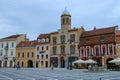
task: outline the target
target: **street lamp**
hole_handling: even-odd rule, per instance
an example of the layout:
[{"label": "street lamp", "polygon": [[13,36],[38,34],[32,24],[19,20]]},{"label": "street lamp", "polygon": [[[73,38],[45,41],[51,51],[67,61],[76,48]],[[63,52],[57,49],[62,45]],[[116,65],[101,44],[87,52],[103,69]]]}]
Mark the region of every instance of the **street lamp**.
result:
[{"label": "street lamp", "polygon": [[[68,65],[69,63],[68,67],[71,71],[72,69],[72,58],[71,53],[70,51],[69,61]],[[68,40],[69,44],[72,44],[74,42],[71,40],[72,39]]]},{"label": "street lamp", "polygon": [[16,64],[15,63],[16,58],[14,56],[13,59],[14,65],[13,63],[14,69]]}]

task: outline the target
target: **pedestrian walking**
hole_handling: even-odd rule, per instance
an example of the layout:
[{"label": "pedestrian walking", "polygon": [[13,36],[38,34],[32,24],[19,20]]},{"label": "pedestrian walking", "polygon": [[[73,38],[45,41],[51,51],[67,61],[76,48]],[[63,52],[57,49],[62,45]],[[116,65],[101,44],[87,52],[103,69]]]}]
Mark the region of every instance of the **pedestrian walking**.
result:
[{"label": "pedestrian walking", "polygon": [[18,63],[18,70],[20,70],[20,65]]},{"label": "pedestrian walking", "polygon": [[16,68],[18,69],[16,70],[20,70],[20,64],[17,64]]},{"label": "pedestrian walking", "polygon": [[53,65],[51,65],[51,70],[53,70]]}]

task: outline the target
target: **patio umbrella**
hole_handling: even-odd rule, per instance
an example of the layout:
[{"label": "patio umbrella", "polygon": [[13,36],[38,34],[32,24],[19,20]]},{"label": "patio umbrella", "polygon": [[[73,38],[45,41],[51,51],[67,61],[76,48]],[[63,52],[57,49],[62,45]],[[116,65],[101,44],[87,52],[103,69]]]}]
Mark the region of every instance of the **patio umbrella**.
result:
[{"label": "patio umbrella", "polygon": [[116,58],[116,59],[109,61],[109,63],[120,63],[120,58]]},{"label": "patio umbrella", "polygon": [[85,63],[85,61],[80,59],[73,62],[74,63]]},{"label": "patio umbrella", "polygon": [[84,62],[86,63],[97,63],[97,62],[91,59],[89,59]]}]

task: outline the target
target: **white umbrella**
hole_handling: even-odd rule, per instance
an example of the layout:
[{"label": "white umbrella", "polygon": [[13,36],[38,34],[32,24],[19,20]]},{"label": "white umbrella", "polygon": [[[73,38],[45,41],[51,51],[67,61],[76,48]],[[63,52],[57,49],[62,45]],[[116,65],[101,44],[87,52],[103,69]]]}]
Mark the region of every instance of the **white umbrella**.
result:
[{"label": "white umbrella", "polygon": [[86,63],[97,63],[97,62],[91,59],[89,59],[84,62]]},{"label": "white umbrella", "polygon": [[85,63],[85,61],[80,59],[73,62],[74,63]]},{"label": "white umbrella", "polygon": [[109,61],[109,63],[119,63],[120,62],[120,58],[116,58],[116,59]]}]

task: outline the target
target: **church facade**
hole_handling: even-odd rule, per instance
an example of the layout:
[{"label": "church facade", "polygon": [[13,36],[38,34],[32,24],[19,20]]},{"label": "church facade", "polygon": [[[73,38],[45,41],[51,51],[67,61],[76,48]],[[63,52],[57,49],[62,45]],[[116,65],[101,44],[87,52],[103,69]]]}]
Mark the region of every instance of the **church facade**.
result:
[{"label": "church facade", "polygon": [[51,47],[50,51],[51,49],[50,53],[51,53],[50,59],[51,65],[55,66],[53,67],[65,68],[69,67],[71,63],[72,62],[78,59],[78,48],[79,38],[84,29],[82,28],[75,28],[71,29],[71,16],[67,9],[65,9],[62,14],[61,17],[61,29],[59,29],[59,30],[55,32],[51,32],[50,37],[51,35],[50,40],[50,49]]}]

